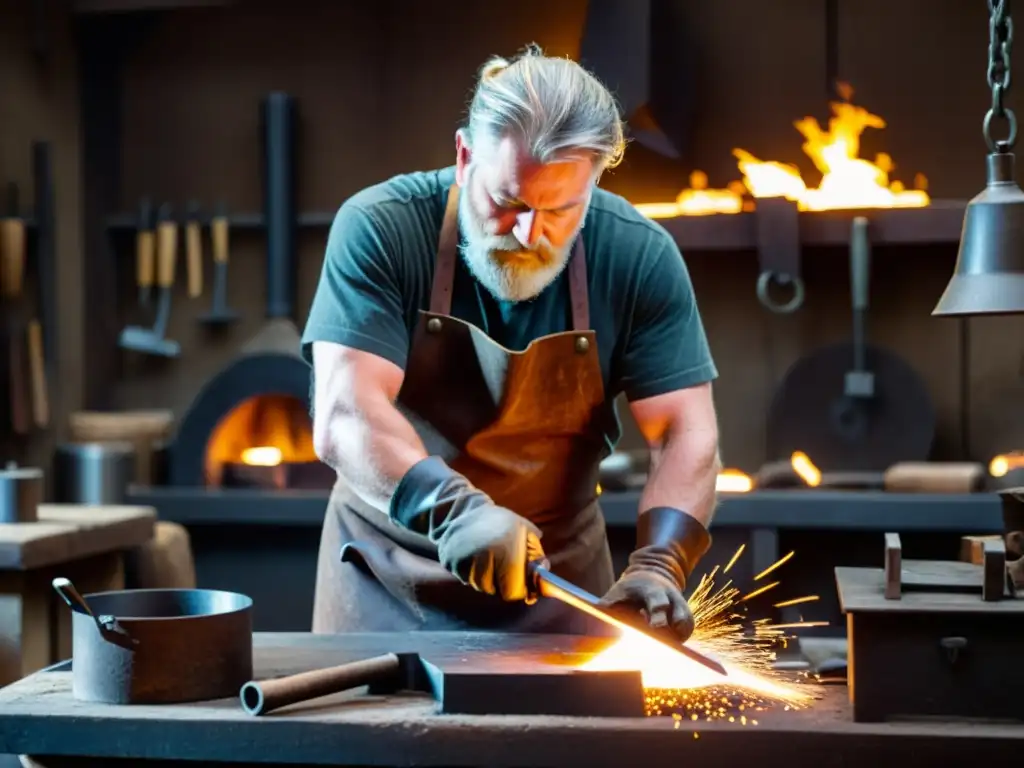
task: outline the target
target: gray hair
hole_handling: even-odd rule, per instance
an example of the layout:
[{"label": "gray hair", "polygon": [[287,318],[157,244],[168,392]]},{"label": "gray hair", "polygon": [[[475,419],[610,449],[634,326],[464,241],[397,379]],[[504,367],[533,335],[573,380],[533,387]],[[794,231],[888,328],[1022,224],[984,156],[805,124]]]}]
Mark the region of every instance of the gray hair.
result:
[{"label": "gray hair", "polygon": [[479,80],[469,108],[468,137],[471,148],[481,138],[500,139],[512,134],[523,141],[533,157],[541,162],[550,162],[556,157],[582,151],[594,154],[599,172],[621,163],[625,148],[624,128],[615,98],[597,78],[572,59],[545,56],[537,45],[532,44],[511,61],[496,56],[485,63],[479,73]]}]

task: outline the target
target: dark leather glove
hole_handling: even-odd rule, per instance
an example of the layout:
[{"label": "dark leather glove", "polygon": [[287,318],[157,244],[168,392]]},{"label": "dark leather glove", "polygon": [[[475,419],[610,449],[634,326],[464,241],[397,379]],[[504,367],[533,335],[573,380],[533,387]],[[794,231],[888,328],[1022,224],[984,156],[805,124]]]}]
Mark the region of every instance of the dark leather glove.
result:
[{"label": "dark leather glove", "polygon": [[440,563],[461,581],[479,591],[498,596],[507,601],[523,601],[529,597],[526,580],[526,560],[544,556],[538,545],[541,533],[535,525],[510,510],[496,504],[438,457],[430,457],[415,464],[401,480],[391,500],[389,514],[395,522],[410,530],[425,535],[437,545]]},{"label": "dark leather glove", "polygon": [[682,511],[667,507],[655,507],[640,514],[638,521],[637,547],[630,557],[628,566],[620,578],[602,598],[601,605],[611,612],[628,618],[642,616],[650,628],[656,630],[670,630],[682,642],[687,641],[694,631],[694,617],[683,593],[688,579],[697,563],[711,545],[711,538],[706,528],[696,519]]}]

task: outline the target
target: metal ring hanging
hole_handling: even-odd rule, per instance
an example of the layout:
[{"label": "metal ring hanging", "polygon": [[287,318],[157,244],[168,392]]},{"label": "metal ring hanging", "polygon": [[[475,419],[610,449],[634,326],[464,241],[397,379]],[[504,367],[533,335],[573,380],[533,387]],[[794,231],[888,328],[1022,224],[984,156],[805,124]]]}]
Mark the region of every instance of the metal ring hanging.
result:
[{"label": "metal ring hanging", "polygon": [[[787,274],[766,270],[759,275],[757,282],[756,293],[761,304],[770,311],[780,314],[790,314],[802,306],[805,296],[805,285],[803,280],[800,276],[795,277]],[[770,296],[770,288],[773,283],[780,286],[792,286],[793,295],[788,302],[781,303],[777,302]]]},{"label": "metal ring hanging", "polygon": [[1006,108],[1000,116],[1006,120],[1008,127],[1008,137],[999,141],[994,140],[991,133],[991,128],[993,120],[997,117],[995,110],[991,109],[986,112],[983,123],[983,133],[987,144],[991,152],[1003,152],[1007,151],[1015,144],[1017,135],[1017,120],[1014,112]]}]

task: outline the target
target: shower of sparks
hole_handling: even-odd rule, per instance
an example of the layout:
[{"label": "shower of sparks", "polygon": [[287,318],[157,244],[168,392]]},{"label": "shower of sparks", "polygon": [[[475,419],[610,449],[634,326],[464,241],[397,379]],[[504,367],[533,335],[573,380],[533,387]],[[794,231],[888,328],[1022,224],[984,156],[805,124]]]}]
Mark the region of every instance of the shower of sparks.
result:
[{"label": "shower of sparks", "polygon": [[[757,725],[759,715],[773,708],[799,709],[817,699],[817,692],[809,685],[794,682],[793,675],[780,672],[773,668],[777,649],[785,647],[789,637],[788,630],[809,627],[826,626],[828,622],[799,622],[772,624],[770,619],[748,620],[744,614],[747,601],[779,585],[777,580],[744,595],[731,579],[719,587],[714,580],[731,569],[745,549],[741,546],[723,568],[716,566],[700,580],[688,600],[697,628],[688,644],[721,662],[729,673],[724,677],[638,632],[626,633],[615,643],[583,664],[581,669],[600,670],[640,670],[645,688],[645,705],[648,716],[671,715],[675,728],[682,728],[686,722],[721,721],[745,725]],[[780,567],[793,556],[792,552],[758,574],[757,580]],[[815,601],[818,596],[804,596],[781,602],[779,607]]]}]

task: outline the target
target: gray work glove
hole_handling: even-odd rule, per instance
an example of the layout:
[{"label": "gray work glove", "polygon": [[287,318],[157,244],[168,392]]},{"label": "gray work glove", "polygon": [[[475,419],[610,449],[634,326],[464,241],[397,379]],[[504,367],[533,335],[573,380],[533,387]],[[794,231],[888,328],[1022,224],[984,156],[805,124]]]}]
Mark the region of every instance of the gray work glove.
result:
[{"label": "gray work glove", "polygon": [[430,457],[414,465],[401,480],[391,500],[389,514],[396,523],[427,537],[437,545],[439,562],[465,584],[481,592],[498,596],[507,601],[525,601],[529,596],[526,579],[527,560],[543,556],[538,543],[542,533],[534,524],[510,510],[496,504],[438,457]]},{"label": "gray work glove", "polygon": [[710,546],[711,538],[706,528],[697,520],[684,512],[668,507],[655,507],[640,514],[638,521],[637,547],[631,555],[627,569],[600,601],[601,606],[627,620],[640,618],[651,630],[670,631],[681,643],[689,639],[695,627],[693,614],[683,593],[688,579],[697,563]]}]

